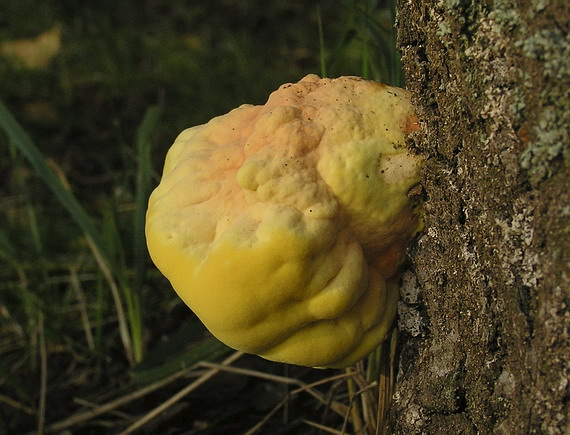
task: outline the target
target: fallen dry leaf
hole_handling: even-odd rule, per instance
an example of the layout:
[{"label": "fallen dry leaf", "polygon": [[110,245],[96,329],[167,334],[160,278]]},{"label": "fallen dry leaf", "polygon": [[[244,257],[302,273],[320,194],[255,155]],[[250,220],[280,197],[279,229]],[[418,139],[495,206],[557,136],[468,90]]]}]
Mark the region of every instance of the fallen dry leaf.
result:
[{"label": "fallen dry leaf", "polygon": [[47,67],[52,59],[58,54],[61,48],[61,25],[57,24],[49,30],[43,33],[34,38],[24,39],[17,39],[4,42],[0,46],[0,54],[14,65],[32,69],[39,69]]}]

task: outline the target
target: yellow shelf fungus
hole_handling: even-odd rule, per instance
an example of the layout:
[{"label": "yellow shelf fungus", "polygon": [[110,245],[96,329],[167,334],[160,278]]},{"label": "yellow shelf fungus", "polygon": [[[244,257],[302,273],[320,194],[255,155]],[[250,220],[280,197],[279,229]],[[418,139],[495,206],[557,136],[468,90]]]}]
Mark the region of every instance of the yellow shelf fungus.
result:
[{"label": "yellow shelf fungus", "polygon": [[407,243],[421,227],[417,201],[407,194],[418,182],[422,159],[407,150],[404,137],[418,126],[407,91],[355,77],[323,79],[311,74],[297,83],[284,85],[271,94],[265,106],[244,105],[205,124],[182,131],[167,154],[161,183],[150,196],[146,230],[147,242],[152,259],[184,301],[218,339],[234,348],[272,360],[314,367],[347,367],[367,355],[384,339],[393,322],[398,297],[397,272]]}]

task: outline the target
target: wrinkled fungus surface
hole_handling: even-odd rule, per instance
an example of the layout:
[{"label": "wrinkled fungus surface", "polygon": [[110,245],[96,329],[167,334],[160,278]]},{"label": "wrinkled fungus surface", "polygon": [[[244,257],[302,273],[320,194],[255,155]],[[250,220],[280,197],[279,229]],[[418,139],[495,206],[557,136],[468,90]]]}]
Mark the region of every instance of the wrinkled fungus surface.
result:
[{"label": "wrinkled fungus surface", "polygon": [[395,277],[406,244],[421,227],[416,201],[407,192],[418,183],[421,158],[406,150],[405,135],[418,127],[407,91],[354,77],[323,79],[311,74],[297,83],[284,85],[271,94],[265,106],[244,105],[203,125],[183,130],[167,154],[162,181],[150,197],[147,219],[147,240],[152,259],[184,301],[216,337],[231,347],[276,361],[308,366],[345,367],[364,357],[383,340],[394,318],[398,294]]}]

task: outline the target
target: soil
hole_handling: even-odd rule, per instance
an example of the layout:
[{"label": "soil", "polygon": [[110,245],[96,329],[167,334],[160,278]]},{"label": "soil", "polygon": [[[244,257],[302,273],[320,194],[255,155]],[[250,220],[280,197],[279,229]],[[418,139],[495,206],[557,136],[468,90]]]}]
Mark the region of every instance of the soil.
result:
[{"label": "soil", "polygon": [[396,391],[390,415],[389,434],[569,434],[570,356],[570,140],[568,128],[570,121],[570,4],[564,0],[530,2],[449,0],[399,2],[399,41],[408,87],[413,93],[422,128],[411,138],[412,146],[427,158],[423,178],[425,202],[425,229],[410,252],[412,267],[404,276],[400,307],[401,352]]}]

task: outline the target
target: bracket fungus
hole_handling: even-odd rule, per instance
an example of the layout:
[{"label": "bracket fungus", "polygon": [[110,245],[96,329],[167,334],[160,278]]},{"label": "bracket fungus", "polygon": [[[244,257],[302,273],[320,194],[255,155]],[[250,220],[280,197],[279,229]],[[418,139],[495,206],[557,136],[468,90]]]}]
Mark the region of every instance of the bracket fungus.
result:
[{"label": "bracket fungus", "polygon": [[243,105],[206,123],[183,131],[168,152],[161,181],[150,197],[146,227],[147,242],[152,259],[187,305],[192,309],[214,336],[233,348],[276,361],[315,367],[347,367],[367,355],[384,339],[394,319],[398,296],[397,273],[407,243],[420,230],[419,203],[408,191],[418,184],[422,158],[406,149],[405,135],[418,128],[408,91],[355,77],[323,79],[311,74],[297,83],[281,85],[262,106]]}]

